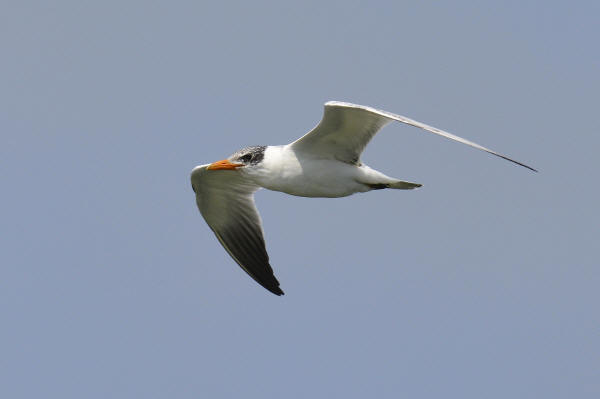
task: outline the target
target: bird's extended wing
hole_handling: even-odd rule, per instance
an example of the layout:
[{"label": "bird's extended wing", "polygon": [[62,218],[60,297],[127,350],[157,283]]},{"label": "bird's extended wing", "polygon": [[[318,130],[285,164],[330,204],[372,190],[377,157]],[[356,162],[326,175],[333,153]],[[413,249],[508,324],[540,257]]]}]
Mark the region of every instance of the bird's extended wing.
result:
[{"label": "bird's extended wing", "polygon": [[270,265],[262,230],[262,223],[254,202],[254,193],[259,187],[249,183],[240,177],[237,171],[221,170],[206,170],[207,164],[194,168],[191,176],[192,186],[196,194],[196,201],[201,214],[220,242],[233,259],[255,280],[269,291],[277,295],[284,295]]},{"label": "bird's extended wing", "polygon": [[399,121],[425,130],[487,152],[534,171],[537,171],[529,166],[475,143],[439,129],[403,116],[375,109],[370,107],[335,101],[326,102],[322,120],[316,127],[296,141],[292,143],[292,148],[296,151],[313,154],[317,156],[333,158],[348,163],[358,163],[362,152],[374,135],[384,126],[392,121]]}]

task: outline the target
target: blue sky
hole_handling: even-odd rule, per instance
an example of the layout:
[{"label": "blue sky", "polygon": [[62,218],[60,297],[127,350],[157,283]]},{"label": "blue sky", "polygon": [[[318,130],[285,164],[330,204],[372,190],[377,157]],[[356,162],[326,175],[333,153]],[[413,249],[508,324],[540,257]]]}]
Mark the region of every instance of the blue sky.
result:
[{"label": "blue sky", "polygon": [[[596,398],[600,393],[600,348],[598,244],[598,168],[599,10],[597,2],[340,2],[51,2],[6,2],[0,7],[2,66],[0,98],[2,215],[0,298],[0,395],[7,398],[324,397]],[[362,157],[366,164],[388,175],[425,184],[415,192],[384,190],[338,199],[305,199],[267,191],[256,193],[272,264],[286,294],[277,298],[253,282],[227,255],[197,212],[188,174],[195,165],[218,160],[245,146],[289,143],[317,124],[327,100],[355,102],[402,114],[460,135],[540,169],[537,174],[481,152],[399,124],[389,125],[376,136]]]}]

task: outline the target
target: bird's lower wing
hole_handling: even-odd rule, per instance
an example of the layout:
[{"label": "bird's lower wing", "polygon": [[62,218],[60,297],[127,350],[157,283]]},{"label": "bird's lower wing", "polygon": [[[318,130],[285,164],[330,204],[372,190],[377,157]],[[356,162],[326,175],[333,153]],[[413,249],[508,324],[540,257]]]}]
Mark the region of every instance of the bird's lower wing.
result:
[{"label": "bird's lower wing", "polygon": [[225,249],[244,271],[265,288],[276,295],[284,295],[270,265],[262,230],[262,223],[254,202],[254,192],[259,188],[242,180],[237,171],[219,170],[206,170],[206,164],[192,171],[192,184],[196,194],[196,202],[201,213],[207,223]]},{"label": "bird's lower wing", "polygon": [[470,146],[502,158],[534,171],[536,169],[475,143],[437,128],[428,125],[403,116],[365,106],[335,101],[326,102],[322,120],[315,128],[299,139],[292,143],[292,148],[296,151],[313,154],[318,156],[331,158],[350,163],[357,163],[363,150],[371,139],[383,126],[392,121],[397,121],[423,129],[427,131]]}]

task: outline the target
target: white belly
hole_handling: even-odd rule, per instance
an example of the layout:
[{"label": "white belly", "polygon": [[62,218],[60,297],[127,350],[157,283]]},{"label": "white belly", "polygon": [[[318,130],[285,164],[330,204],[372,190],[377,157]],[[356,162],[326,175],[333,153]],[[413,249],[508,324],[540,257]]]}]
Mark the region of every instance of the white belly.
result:
[{"label": "white belly", "polygon": [[284,146],[269,146],[265,152],[264,158],[259,167],[240,171],[256,184],[271,190],[284,192],[292,195],[308,197],[343,197],[359,192],[371,191],[372,187],[368,184],[388,183],[396,181],[365,165],[358,166],[335,160],[327,159],[318,159],[307,157],[298,158],[294,152],[289,150]]},{"label": "white belly", "polygon": [[292,195],[308,197],[343,197],[358,192],[368,191],[368,187],[357,180],[362,168],[334,160],[316,159],[298,159],[292,151],[281,151],[282,147],[276,147],[273,151],[265,153],[264,164],[264,170],[249,177],[262,187],[272,190],[284,192]]},{"label": "white belly", "polygon": [[368,191],[367,187],[356,180],[356,172],[358,168],[355,166],[336,161],[322,160],[314,160],[308,162],[293,164],[288,164],[269,179],[263,182],[263,187],[277,191],[281,191],[292,195],[308,197],[342,197],[363,191]]}]

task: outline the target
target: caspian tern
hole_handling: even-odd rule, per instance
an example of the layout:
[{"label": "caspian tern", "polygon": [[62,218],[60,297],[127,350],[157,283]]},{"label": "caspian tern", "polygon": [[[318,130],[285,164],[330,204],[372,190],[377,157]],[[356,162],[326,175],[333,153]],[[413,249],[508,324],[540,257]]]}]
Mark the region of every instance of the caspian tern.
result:
[{"label": "caspian tern", "polygon": [[287,145],[247,147],[220,161],[195,167],[191,173],[191,181],[199,210],[209,226],[225,249],[244,271],[265,288],[276,295],[284,295],[270,265],[264,239],[261,220],[254,201],[254,194],[260,187],[302,197],[343,197],[356,193],[387,188],[408,190],[420,187],[421,184],[391,178],[361,163],[360,156],[367,144],[382,127],[393,121],[402,122],[482,150],[534,171],[535,169],[475,143],[441,130],[406,117],[364,106],[341,102],[331,101],[325,104],[323,118],[316,127],[299,139]]}]

